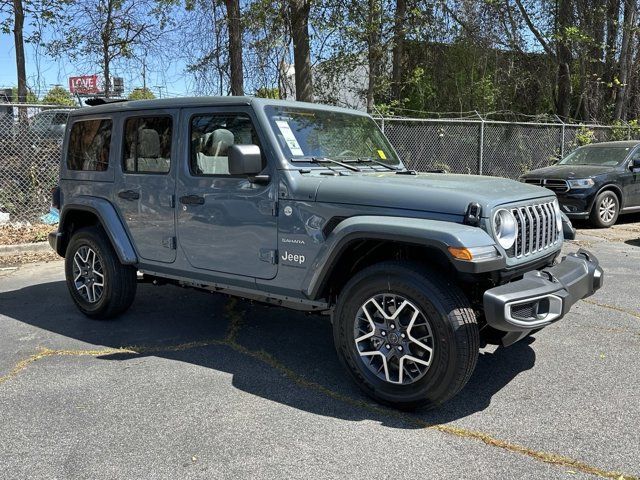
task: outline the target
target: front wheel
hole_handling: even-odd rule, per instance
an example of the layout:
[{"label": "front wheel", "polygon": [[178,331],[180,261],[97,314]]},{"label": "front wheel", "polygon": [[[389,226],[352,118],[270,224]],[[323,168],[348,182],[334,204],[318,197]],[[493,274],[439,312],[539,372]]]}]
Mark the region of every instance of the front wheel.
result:
[{"label": "front wheel", "polygon": [[80,311],[91,318],[102,319],[112,318],[125,311],[131,304],[135,296],[137,284],[136,269],[128,265],[122,265],[105,234],[98,226],[78,229],[72,236],[65,254],[65,272],[68,289],[74,302]]},{"label": "front wheel", "polygon": [[604,191],[597,196],[590,216],[590,220],[593,225],[600,228],[608,228],[615,224],[619,215],[620,207],[620,203],[616,194],[611,191]]},{"label": "front wheel", "polygon": [[465,297],[455,284],[431,271],[402,262],[384,262],[367,268],[357,274],[344,288],[339,297],[334,314],[334,339],[339,358],[361,389],[378,402],[404,409],[423,407],[432,408],[441,404],[455,395],[467,382],[475,368],[479,347],[479,337],[476,318]]}]

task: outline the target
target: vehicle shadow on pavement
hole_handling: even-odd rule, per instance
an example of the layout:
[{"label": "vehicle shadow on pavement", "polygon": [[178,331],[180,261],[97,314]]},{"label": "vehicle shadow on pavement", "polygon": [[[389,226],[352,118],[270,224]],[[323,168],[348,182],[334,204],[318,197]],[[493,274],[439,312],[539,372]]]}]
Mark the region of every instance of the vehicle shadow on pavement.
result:
[{"label": "vehicle shadow on pavement", "polygon": [[[242,391],[319,415],[327,415],[352,421],[375,420],[396,428],[419,428],[418,424],[387,415],[378,408],[357,408],[375,404],[357,389],[339,363],[333,347],[331,326],[328,317],[307,315],[279,308],[251,304],[245,301],[231,301],[225,296],[171,286],[159,287],[139,285],[137,297],[131,309],[119,319],[108,321],[92,321],[80,314],[72,303],[63,281],[32,285],[18,290],[0,293],[0,313],[23,323],[54,333],[37,345],[54,349],[145,346],[140,354],[119,354],[97,357],[111,362],[153,356],[184,362],[232,374],[234,386]],[[534,366],[536,354],[531,347],[532,337],[508,348],[500,348],[480,354],[475,372],[466,387],[453,399],[440,408],[432,411],[418,411],[411,414],[422,423],[446,423],[488,408],[493,396],[518,375]],[[234,320],[234,339],[242,348],[231,349],[225,341],[232,316]],[[295,372],[295,389],[288,371]],[[68,339],[79,341],[89,345],[78,345]],[[12,365],[2,365],[2,370],[10,369]]]},{"label": "vehicle shadow on pavement", "polygon": [[[633,213],[629,214],[620,215],[617,220],[614,226],[610,227],[615,230],[616,225],[621,226],[619,225],[635,224],[640,222],[640,213]],[[603,230],[606,232],[609,229],[604,229],[595,226],[591,224],[588,220],[580,219],[573,219],[572,223],[575,228],[586,230],[592,230],[596,231]]]}]

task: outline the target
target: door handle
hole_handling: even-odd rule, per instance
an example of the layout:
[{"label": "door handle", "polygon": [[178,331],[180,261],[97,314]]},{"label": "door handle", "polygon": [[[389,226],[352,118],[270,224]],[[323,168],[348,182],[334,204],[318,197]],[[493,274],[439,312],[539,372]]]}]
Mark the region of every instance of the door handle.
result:
[{"label": "door handle", "polygon": [[201,196],[195,195],[186,195],[188,196],[184,196],[180,197],[180,202],[185,205],[203,205],[205,202],[205,198]]},{"label": "door handle", "polygon": [[118,196],[123,199],[128,200],[136,200],[140,198],[140,194],[139,193],[132,190],[126,190],[118,192]]}]

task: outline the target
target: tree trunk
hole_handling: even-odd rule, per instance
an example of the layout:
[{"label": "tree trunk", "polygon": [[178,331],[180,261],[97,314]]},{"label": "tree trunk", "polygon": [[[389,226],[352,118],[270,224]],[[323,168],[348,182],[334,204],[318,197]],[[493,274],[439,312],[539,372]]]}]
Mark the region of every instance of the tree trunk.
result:
[{"label": "tree trunk", "polygon": [[106,15],[107,15],[103,29],[101,33],[103,73],[104,79],[104,94],[105,98],[109,98],[111,89],[110,80],[110,62],[111,58],[110,53],[110,46],[113,29],[113,18],[114,0],[107,0],[106,5]]},{"label": "tree trunk", "polygon": [[397,0],[394,22],[393,42],[392,89],[392,95],[395,100],[400,100],[403,72],[403,55],[406,29],[405,25],[406,17],[406,0]]},{"label": "tree trunk", "polygon": [[[14,34],[17,74],[18,88],[18,103],[26,103],[27,97],[26,72],[23,34],[24,22],[24,14],[22,0],[13,0],[14,16]],[[27,108],[19,108],[18,113],[20,122],[26,122],[27,118]]]},{"label": "tree trunk", "polygon": [[638,118],[640,115],[640,83],[638,77],[640,70],[640,49],[636,49],[630,77],[630,84],[628,88],[629,105],[627,109],[627,118]]},{"label": "tree trunk", "polygon": [[240,7],[239,0],[225,0],[227,14],[229,45],[230,79],[231,79],[231,94],[237,96],[244,95],[243,78],[242,38],[242,29],[240,13]]},{"label": "tree trunk", "polygon": [[614,102],[614,88],[609,88],[608,85],[613,85],[615,63],[618,35],[618,22],[620,7],[620,0],[608,0],[606,16],[606,41],[603,80],[605,87],[603,104],[606,105]]},{"label": "tree trunk", "polygon": [[296,97],[297,100],[302,101],[313,102],[313,88],[310,55],[310,45],[308,29],[309,14],[311,5],[309,0],[289,0],[289,9],[294,58]]},{"label": "tree trunk", "polygon": [[625,0],[622,43],[621,44],[619,72],[619,82],[616,94],[616,99],[613,120],[619,120],[624,119],[627,102],[627,83],[629,79],[629,69],[631,68],[633,55],[633,30],[635,26],[636,14],[636,0]]},{"label": "tree trunk", "polygon": [[572,7],[571,0],[558,0],[558,29],[557,54],[558,67],[557,78],[556,106],[557,114],[562,118],[566,118],[570,116],[571,98],[572,92],[570,66],[572,59],[572,55],[565,33],[567,28],[571,26],[571,21]]},{"label": "tree trunk", "polygon": [[381,9],[380,0],[369,0],[369,6],[367,22],[368,63],[369,71],[366,103],[367,103],[367,112],[372,113],[374,109],[375,99],[377,93],[380,77],[382,56],[381,47]]}]

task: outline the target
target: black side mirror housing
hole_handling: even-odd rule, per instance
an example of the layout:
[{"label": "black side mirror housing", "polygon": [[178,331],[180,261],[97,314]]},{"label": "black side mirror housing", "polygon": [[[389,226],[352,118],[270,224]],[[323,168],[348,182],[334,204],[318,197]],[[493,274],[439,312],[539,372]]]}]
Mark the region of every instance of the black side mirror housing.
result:
[{"label": "black side mirror housing", "polygon": [[229,174],[234,175],[244,175],[253,176],[259,174],[262,170],[262,157],[260,147],[256,145],[231,145],[228,150],[228,160]]},{"label": "black side mirror housing", "polygon": [[629,167],[632,172],[636,173],[640,172],[640,158],[633,158],[630,163]]}]

